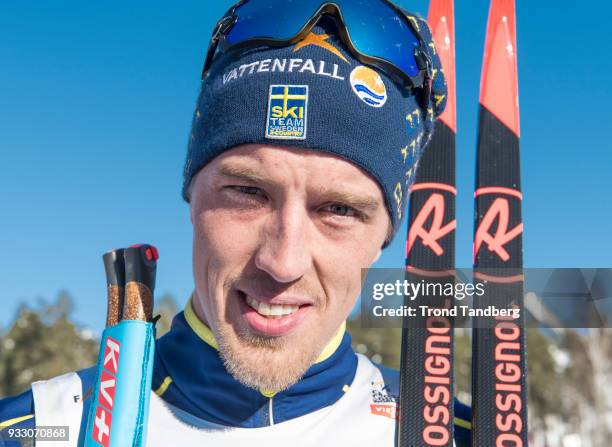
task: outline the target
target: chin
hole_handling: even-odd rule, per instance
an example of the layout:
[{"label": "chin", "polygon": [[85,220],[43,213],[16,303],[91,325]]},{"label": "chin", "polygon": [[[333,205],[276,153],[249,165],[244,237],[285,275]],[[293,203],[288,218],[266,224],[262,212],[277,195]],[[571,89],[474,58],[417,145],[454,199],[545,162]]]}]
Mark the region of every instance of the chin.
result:
[{"label": "chin", "polygon": [[300,380],[304,374],[316,360],[323,347],[312,343],[312,337],[305,337],[294,334],[281,337],[267,337],[245,331],[239,334],[230,326],[220,330],[216,335],[221,357],[229,373],[237,380],[246,386],[259,390],[281,391],[288,388]]}]

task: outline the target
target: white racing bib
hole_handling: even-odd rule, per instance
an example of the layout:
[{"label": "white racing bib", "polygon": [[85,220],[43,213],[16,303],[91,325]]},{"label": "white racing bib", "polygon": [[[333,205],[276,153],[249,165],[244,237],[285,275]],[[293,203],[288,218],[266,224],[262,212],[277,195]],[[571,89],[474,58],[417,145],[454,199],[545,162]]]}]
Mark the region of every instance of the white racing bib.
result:
[{"label": "white racing bib", "polygon": [[[152,392],[148,428],[147,447],[166,447],[170,446],[193,447],[242,447],[246,445],[268,447],[320,447],[349,445],[353,447],[393,447],[395,442],[396,416],[396,405],[386,393],[381,372],[365,357],[358,354],[358,365],[353,383],[345,390],[345,394],[334,404],[314,412],[279,424],[258,428],[243,428],[218,425],[198,418],[169,404]],[[78,375],[73,373],[50,380],[37,383],[33,386],[37,426],[46,425],[67,425],[71,427],[70,442],[64,444],[53,442],[53,447],[76,447],[81,416],[82,404],[78,398],[75,402],[75,395],[81,396],[82,387]]]},{"label": "white racing bib", "polygon": [[334,404],[309,414],[275,425],[258,428],[236,428],[217,425],[197,418],[169,405],[156,395],[152,396],[149,421],[148,447],[159,447],[173,445],[188,447],[242,447],[246,445],[272,447],[320,447],[349,445],[353,447],[394,446],[395,420],[395,405],[387,402],[377,403],[373,401],[371,389],[382,383],[382,377],[378,369],[364,357],[359,356],[355,378],[343,397]]}]

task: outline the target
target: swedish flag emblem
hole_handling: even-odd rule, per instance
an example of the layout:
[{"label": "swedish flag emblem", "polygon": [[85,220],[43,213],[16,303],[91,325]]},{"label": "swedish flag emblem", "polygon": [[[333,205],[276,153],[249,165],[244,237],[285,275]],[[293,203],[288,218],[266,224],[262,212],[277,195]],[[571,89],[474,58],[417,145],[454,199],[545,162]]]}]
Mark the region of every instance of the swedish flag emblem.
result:
[{"label": "swedish flag emblem", "polygon": [[297,86],[293,85],[271,85],[270,88],[267,117],[266,138],[273,139],[294,139],[301,140],[306,139],[307,123],[308,91],[308,85]]}]

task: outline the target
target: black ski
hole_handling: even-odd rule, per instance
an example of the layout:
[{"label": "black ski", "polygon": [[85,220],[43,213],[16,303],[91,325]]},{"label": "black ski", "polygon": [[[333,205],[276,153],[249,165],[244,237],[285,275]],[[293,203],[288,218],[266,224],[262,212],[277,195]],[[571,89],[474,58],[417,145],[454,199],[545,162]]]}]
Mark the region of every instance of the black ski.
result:
[{"label": "black ski", "polygon": [[[454,13],[453,0],[431,0],[428,20],[433,32],[436,47],[442,63],[449,90],[446,109],[437,122],[434,135],[420,162],[415,184],[412,188],[409,212],[409,227],[406,252],[407,279],[414,282],[421,281],[447,283],[454,281],[455,253],[455,148],[456,114],[454,42]],[[400,393],[400,424],[398,432],[400,446],[453,446],[454,423],[453,356],[453,322],[448,318],[412,317],[404,326],[402,334]],[[427,301],[405,302],[410,306],[427,305],[431,307],[449,307],[453,298],[428,296]],[[417,125],[419,119],[423,119],[418,113],[406,117],[409,125]]]},{"label": "black ski", "polygon": [[476,207],[474,245],[475,278],[486,286],[486,294],[474,300],[474,309],[485,309],[492,305],[498,308],[516,308],[521,310],[521,318],[517,320],[507,318],[479,317],[474,320],[472,373],[473,383],[473,446],[528,446],[527,415],[526,350],[523,314],[522,237],[523,228],[521,210],[522,195],[520,181],[518,82],[516,52],[516,20],[514,0],[492,0],[489,14],[481,86],[476,188],[475,197]]}]

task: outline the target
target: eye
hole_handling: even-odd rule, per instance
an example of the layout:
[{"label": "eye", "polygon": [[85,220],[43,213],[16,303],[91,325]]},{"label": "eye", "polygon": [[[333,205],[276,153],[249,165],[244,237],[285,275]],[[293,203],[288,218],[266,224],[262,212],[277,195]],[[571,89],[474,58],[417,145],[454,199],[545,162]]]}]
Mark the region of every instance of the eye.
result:
[{"label": "eye", "polygon": [[248,206],[261,204],[265,202],[267,197],[264,191],[260,188],[251,186],[237,185],[228,185],[223,188],[226,192],[228,198],[235,204]]},{"label": "eye", "polygon": [[352,207],[343,204],[333,203],[335,204],[330,204],[324,207],[323,210],[331,213],[337,216],[344,217],[361,217],[360,213]]},{"label": "eye", "polygon": [[262,196],[264,195],[262,190],[256,187],[244,186],[240,186],[234,185],[229,187],[235,191],[246,195]]}]

